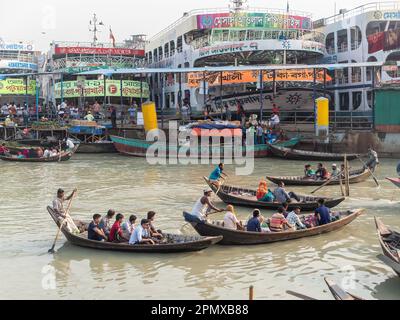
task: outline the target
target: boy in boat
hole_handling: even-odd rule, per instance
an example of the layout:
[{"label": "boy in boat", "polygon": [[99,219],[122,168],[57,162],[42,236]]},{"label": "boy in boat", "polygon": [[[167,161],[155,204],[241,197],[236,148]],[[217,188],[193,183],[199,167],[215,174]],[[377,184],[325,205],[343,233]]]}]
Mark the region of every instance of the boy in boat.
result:
[{"label": "boy in boat", "polygon": [[300,207],[296,207],[293,211],[288,214],[286,218],[288,222],[289,225],[293,226],[293,229],[296,230],[303,230],[308,228],[301,222],[299,215],[301,214],[301,209]]},{"label": "boy in boat", "polygon": [[293,226],[289,224],[289,223],[283,214],[284,210],[281,206],[278,210],[278,212],[273,215],[270,220],[270,228],[271,232],[278,232],[289,231],[293,230]]},{"label": "boy in boat", "polygon": [[115,223],[111,229],[109,236],[109,242],[120,243],[129,241],[129,239],[125,238],[125,237],[122,230],[121,225],[123,223],[124,217],[122,214],[117,214]]},{"label": "boy in boat", "polygon": [[313,169],[312,171],[312,166],[309,164],[305,166],[305,172],[304,170],[305,178],[308,179],[315,179],[316,173]]},{"label": "boy in boat", "polygon": [[261,225],[260,216],[261,215],[260,210],[257,209],[253,211],[253,218],[250,219],[247,224],[247,231],[250,232],[256,232],[261,233],[262,231]]},{"label": "boy in boat", "polygon": [[227,209],[227,212],[224,218],[224,228],[232,230],[244,230],[244,229],[241,222],[237,219],[234,208],[232,205],[228,205],[226,211]]},{"label": "boy in boat", "polygon": [[217,187],[220,187],[221,183],[220,179],[226,178],[228,176],[223,172],[224,168],[224,164],[222,163],[220,163],[216,169],[212,172],[209,178],[210,182]]},{"label": "boy in boat", "polygon": [[121,226],[124,236],[126,239],[130,239],[131,236],[135,228],[135,225],[137,218],[135,215],[131,215],[128,221],[124,222]]},{"label": "boy in boat", "polygon": [[106,217],[101,220],[100,224],[100,228],[103,230],[107,237],[109,236],[111,230],[112,224],[113,219],[116,213],[115,210],[110,209],[107,214]]},{"label": "boy in boat", "polygon": [[338,177],[340,173],[336,164],[333,164],[332,167],[332,171],[331,176],[334,177]]},{"label": "boy in boat", "polygon": [[192,210],[191,215],[197,218],[202,221],[206,220],[208,215],[207,212],[208,212],[210,208],[215,211],[217,212],[221,212],[225,211],[223,209],[219,209],[214,205],[212,203],[210,199],[212,194],[212,190],[205,190],[204,193],[203,197],[198,200],[194,206]]},{"label": "boy in boat", "polygon": [[100,241],[107,241],[108,239],[104,232],[99,226],[101,219],[101,215],[97,214],[96,213],[93,217],[93,221],[89,224],[88,231],[88,239],[90,240],[102,242]]},{"label": "boy in boat", "polygon": [[141,225],[136,228],[135,229],[129,241],[130,246],[131,245],[141,245],[139,244],[155,245],[155,242],[151,239],[150,238],[150,221],[146,219],[141,220]]},{"label": "boy in boat", "polygon": [[319,226],[322,226],[328,224],[332,222],[331,213],[330,209],[325,206],[325,201],[324,199],[320,199],[318,200],[319,208],[316,209],[315,213]]},{"label": "boy in boat", "polygon": [[288,193],[285,189],[285,185],[283,181],[279,182],[278,187],[274,192],[275,200],[276,202],[283,203],[287,202],[288,203],[292,202],[292,199],[295,199],[297,202],[301,202],[300,198],[293,192]]},{"label": "boy in boat", "polygon": [[147,220],[151,221],[150,222],[150,232],[151,238],[155,238],[160,240],[161,239],[163,238],[163,234],[162,234],[161,230],[157,230],[154,225],[153,222],[154,224],[156,213],[153,211],[149,211],[147,215]]},{"label": "boy in boat", "polygon": [[316,171],[316,175],[317,179],[322,180],[326,180],[330,178],[330,175],[328,171],[322,163],[319,163],[318,166],[318,170]]}]

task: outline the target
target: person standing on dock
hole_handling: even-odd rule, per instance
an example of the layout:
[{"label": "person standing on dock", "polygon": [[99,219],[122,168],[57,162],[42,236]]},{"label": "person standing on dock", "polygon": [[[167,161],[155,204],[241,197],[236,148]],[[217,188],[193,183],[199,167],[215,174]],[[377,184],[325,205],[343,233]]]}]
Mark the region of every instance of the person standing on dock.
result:
[{"label": "person standing on dock", "polygon": [[219,209],[212,203],[210,199],[212,194],[212,190],[205,190],[204,193],[203,197],[199,199],[193,207],[191,215],[196,217],[202,221],[206,220],[208,215],[207,213],[210,208],[215,211],[217,212],[221,212],[225,211],[223,209]]},{"label": "person standing on dock", "polygon": [[112,128],[115,129],[117,128],[117,112],[115,107],[113,106],[112,105],[110,110],[111,112],[111,118]]}]

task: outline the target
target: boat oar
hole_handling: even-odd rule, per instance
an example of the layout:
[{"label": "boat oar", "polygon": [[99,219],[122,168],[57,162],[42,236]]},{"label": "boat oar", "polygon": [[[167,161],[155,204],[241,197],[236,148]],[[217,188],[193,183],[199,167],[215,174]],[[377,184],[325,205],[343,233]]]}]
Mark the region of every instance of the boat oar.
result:
[{"label": "boat oar", "polygon": [[65,213],[65,217],[61,223],[56,235],[54,242],[51,248],[51,249],[48,250],[48,253],[52,254],[55,253],[55,247],[64,225],[66,223],[69,216],[69,212],[71,208],[73,199],[74,199],[76,193],[74,193],[71,198],[68,205],[67,209]]},{"label": "boat oar", "polygon": [[341,180],[341,176],[343,172],[341,172],[337,175],[333,176],[322,185],[313,191],[312,190],[311,194],[315,194],[315,193],[328,185],[337,177],[339,177]]},{"label": "boat oar", "polygon": [[367,169],[370,173],[378,188],[379,186],[380,188],[380,185],[377,178],[376,177],[372,171],[361,158],[357,155],[358,160],[363,164],[366,169],[367,167]]},{"label": "boat oar", "polygon": [[317,299],[295,292],[291,291],[286,291],[286,293],[295,297],[299,298],[303,300],[312,301],[317,301]]}]

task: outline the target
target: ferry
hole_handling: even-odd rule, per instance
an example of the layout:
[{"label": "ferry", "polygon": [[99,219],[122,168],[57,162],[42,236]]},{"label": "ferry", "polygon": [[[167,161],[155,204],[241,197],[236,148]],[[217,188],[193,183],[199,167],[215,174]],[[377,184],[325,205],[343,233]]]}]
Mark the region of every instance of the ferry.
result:
[{"label": "ferry", "polygon": [[[183,68],[228,66],[275,65],[304,65],[315,64],[322,60],[326,53],[324,33],[314,30],[312,17],[310,13],[289,10],[254,8],[248,8],[244,0],[233,0],[230,8],[196,10],[185,13],[181,18],[151,38],[146,48],[146,60],[149,68]],[[184,75],[167,75],[163,77],[157,75],[151,76],[152,98],[158,107],[164,109],[179,109],[183,103],[190,103],[192,110],[202,111],[207,104],[217,112],[228,105],[234,112],[239,102],[247,112],[259,111],[261,98],[265,110],[272,110],[275,105],[291,110],[314,110],[314,99],[327,94],[323,89],[329,84],[330,76],[320,72],[317,76],[317,93],[313,89],[314,81],[313,70],[301,70],[270,72],[260,75],[256,72],[236,72],[214,73],[205,75],[192,73]]]}]

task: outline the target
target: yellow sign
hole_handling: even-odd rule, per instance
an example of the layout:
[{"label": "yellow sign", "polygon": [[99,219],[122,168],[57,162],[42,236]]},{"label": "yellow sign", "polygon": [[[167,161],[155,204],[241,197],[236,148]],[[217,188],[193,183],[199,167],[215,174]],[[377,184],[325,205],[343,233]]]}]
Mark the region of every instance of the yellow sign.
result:
[{"label": "yellow sign", "polygon": [[26,95],[26,93],[29,95],[35,95],[36,93],[36,81],[34,80],[30,80],[29,83],[28,88],[28,92],[26,92],[26,84],[24,79],[6,79],[4,80],[0,80],[0,95]]},{"label": "yellow sign", "polygon": [[[255,83],[259,81],[260,76],[258,71],[236,71],[234,72],[222,72],[222,82],[221,79],[221,73],[217,72],[211,73],[206,73],[205,79],[209,86],[217,86],[223,84]],[[280,70],[275,72],[275,80],[279,82],[314,82],[314,73],[313,69],[300,69],[298,70]],[[188,76],[188,83],[190,87],[199,87],[204,81],[204,73],[190,73]],[[263,82],[273,82],[274,78],[274,74],[271,70],[263,73]],[[325,82],[324,75],[324,70],[317,73],[316,82],[321,83]],[[326,78],[326,82],[332,81],[332,79],[327,73]]]},{"label": "yellow sign", "polygon": [[321,97],[322,98],[320,98],[316,100],[317,112],[317,126],[320,127],[329,127],[329,103],[329,99]]}]

